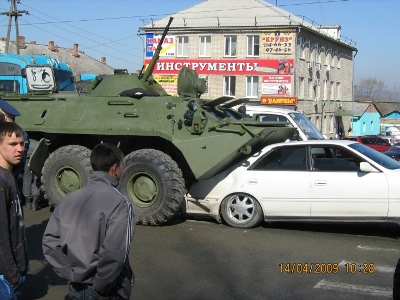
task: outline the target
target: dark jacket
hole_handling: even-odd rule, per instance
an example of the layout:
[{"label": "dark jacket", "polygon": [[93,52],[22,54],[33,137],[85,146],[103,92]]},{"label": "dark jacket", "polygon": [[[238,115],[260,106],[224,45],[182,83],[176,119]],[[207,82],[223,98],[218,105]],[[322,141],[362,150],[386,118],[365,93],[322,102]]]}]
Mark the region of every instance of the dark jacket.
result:
[{"label": "dark jacket", "polygon": [[8,282],[12,285],[14,285],[18,283],[20,276],[25,276],[28,271],[29,265],[26,250],[26,240],[23,214],[13,175],[10,171],[0,167],[0,274],[4,275]]},{"label": "dark jacket", "polygon": [[394,275],[393,286],[393,299],[396,300],[400,300],[400,259],[399,259],[396,266]]},{"label": "dark jacket", "polygon": [[128,253],[135,226],[131,203],[115,188],[118,184],[117,180],[104,172],[95,171],[90,179],[88,185],[67,195],[54,211],[47,225],[43,238],[43,251],[45,257],[58,275],[69,283],[78,283],[90,285],[99,293],[106,293],[114,291],[124,299],[129,299],[133,282],[133,274],[129,265]]}]

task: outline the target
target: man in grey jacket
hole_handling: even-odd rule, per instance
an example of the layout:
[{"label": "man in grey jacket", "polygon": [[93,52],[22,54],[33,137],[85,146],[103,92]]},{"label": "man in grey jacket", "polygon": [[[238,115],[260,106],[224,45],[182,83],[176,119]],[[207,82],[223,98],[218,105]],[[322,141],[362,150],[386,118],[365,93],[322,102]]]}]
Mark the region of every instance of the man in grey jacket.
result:
[{"label": "man in grey jacket", "polygon": [[123,170],[123,152],[113,144],[97,144],[92,151],[90,161],[94,172],[86,186],[67,195],[55,209],[47,225],[43,238],[43,254],[58,275],[69,283],[69,295],[71,299],[129,299],[134,279],[134,276],[129,264],[128,254],[135,226],[131,202],[116,189],[118,182]]}]

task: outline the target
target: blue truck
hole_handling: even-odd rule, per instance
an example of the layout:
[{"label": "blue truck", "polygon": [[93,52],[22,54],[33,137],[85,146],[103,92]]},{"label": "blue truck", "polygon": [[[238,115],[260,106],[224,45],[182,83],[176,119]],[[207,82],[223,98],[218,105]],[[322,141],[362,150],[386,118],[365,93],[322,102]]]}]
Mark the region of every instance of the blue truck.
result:
[{"label": "blue truck", "polygon": [[77,90],[75,82],[80,81],[93,80],[97,76],[93,74],[82,74],[77,77],[72,75],[74,74],[68,64],[52,57],[40,55],[23,55],[11,53],[0,53],[0,92],[4,92],[7,94],[25,94],[29,92],[26,79],[26,66],[31,65],[29,66],[36,65],[38,66],[43,65],[50,65],[53,69],[56,87],[54,91],[75,91]]}]

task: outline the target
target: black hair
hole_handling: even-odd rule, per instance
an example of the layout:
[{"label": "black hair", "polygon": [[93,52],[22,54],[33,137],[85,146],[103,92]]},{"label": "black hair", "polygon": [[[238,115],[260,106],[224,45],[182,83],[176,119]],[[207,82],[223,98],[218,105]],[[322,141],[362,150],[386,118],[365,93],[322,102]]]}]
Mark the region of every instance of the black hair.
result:
[{"label": "black hair", "polygon": [[23,137],[24,135],[24,133],[21,127],[20,126],[13,122],[0,122],[0,143],[2,143],[4,139],[5,136],[7,135],[11,137],[14,132],[16,136],[17,137]]},{"label": "black hair", "polygon": [[122,161],[124,156],[121,150],[116,146],[112,144],[108,143],[102,143],[96,145],[93,149],[91,153],[90,160],[91,165],[94,171],[101,171],[108,172],[112,166],[116,164],[119,165]]}]

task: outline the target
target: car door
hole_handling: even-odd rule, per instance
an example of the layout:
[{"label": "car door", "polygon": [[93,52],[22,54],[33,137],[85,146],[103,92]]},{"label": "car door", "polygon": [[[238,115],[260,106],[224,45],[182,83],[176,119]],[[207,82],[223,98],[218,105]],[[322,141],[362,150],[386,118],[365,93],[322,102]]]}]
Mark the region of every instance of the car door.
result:
[{"label": "car door", "polygon": [[[385,174],[381,172],[375,173],[369,173],[361,172],[359,168],[360,162],[364,160],[348,150],[339,146],[323,147],[311,147],[310,151],[312,158],[312,170],[310,171],[311,191],[311,218],[326,217],[360,218],[377,217],[386,217],[388,212],[388,183]],[[317,156],[312,153],[321,153],[322,149],[326,156]]]},{"label": "car door", "polygon": [[309,218],[310,214],[310,199],[311,195],[310,190],[309,171],[307,165],[306,146],[290,146],[288,145],[275,148],[255,162],[246,173],[244,179],[245,185],[245,189],[259,199],[263,208],[266,217],[304,217]]}]

